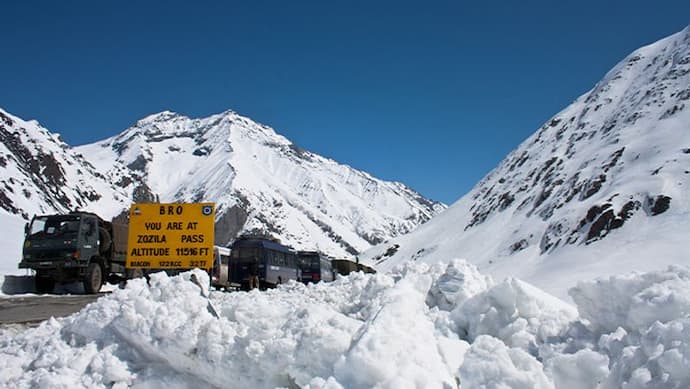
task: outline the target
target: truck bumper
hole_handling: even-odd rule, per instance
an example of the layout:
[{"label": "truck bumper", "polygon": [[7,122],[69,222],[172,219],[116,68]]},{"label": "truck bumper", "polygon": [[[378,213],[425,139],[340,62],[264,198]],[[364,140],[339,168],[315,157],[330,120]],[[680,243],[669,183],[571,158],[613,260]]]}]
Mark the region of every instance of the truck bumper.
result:
[{"label": "truck bumper", "polygon": [[67,260],[61,259],[59,260],[28,261],[24,260],[20,261],[18,268],[23,269],[32,269],[44,276],[52,278],[55,280],[64,282],[78,280],[84,273],[86,268],[77,262],[72,260]]},{"label": "truck bumper", "polygon": [[20,261],[18,268],[39,269],[54,269],[61,268],[72,269],[77,268],[81,266],[78,261],[61,259],[47,259],[49,260],[34,261],[30,261],[24,260]]}]

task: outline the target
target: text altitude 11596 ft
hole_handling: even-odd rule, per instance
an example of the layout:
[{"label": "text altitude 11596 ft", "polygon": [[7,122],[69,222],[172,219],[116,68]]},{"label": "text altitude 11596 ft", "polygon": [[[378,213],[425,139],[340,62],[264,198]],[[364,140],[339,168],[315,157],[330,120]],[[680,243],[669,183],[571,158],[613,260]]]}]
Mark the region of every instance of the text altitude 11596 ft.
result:
[{"label": "text altitude 11596 ft", "polygon": [[215,203],[178,203],[158,204],[149,203],[145,204],[133,204],[130,209],[128,248],[126,263],[126,268],[157,269],[180,269],[195,268],[210,269],[213,264],[213,254],[215,207]]}]

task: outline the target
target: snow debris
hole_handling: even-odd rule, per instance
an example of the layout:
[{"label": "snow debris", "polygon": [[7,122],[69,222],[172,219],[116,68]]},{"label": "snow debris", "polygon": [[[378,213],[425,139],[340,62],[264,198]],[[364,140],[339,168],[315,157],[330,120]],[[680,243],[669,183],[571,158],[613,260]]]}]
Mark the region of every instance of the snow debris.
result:
[{"label": "snow debris", "polygon": [[443,265],[436,265],[436,272],[440,274],[432,286],[427,297],[427,304],[432,307],[437,306],[443,310],[450,311],[468,299],[487,289],[495,283],[490,276],[480,274],[477,268],[464,260],[453,260],[447,266],[445,270],[441,270]]},{"label": "snow debris", "polygon": [[517,348],[510,348],[498,339],[487,335],[482,335],[475,340],[465,356],[465,360],[460,369],[461,384],[465,387],[474,388],[503,388],[526,389],[553,389],[553,385],[543,371],[542,364],[525,351]]},{"label": "snow debris", "polygon": [[678,266],[670,266],[667,270],[647,273],[633,273],[594,280],[579,282],[577,286],[571,289],[569,293],[577,305],[582,318],[589,320],[593,330],[604,332],[613,332],[620,326],[628,330],[644,330],[657,321],[666,322],[681,315],[686,316],[690,315],[690,269]]},{"label": "snow debris", "polygon": [[547,342],[552,337],[559,336],[568,328],[568,324],[576,318],[577,314],[574,308],[526,283],[513,278],[509,278],[469,299],[463,304],[452,311],[451,316],[458,328],[458,333],[467,338],[471,341],[481,335],[489,335],[499,338],[510,347],[519,347],[536,354],[538,344]]},{"label": "snow debris", "polygon": [[609,374],[608,365],[608,357],[597,352],[588,349],[584,349],[572,354],[560,354],[549,360],[547,367],[547,372],[553,379],[556,388],[563,389],[585,389],[596,388],[604,379]]},{"label": "snow debris", "polygon": [[[587,388],[690,387],[690,319],[682,292],[690,287],[688,268],[671,268],[663,272],[633,274],[580,283],[572,292],[578,310],[520,280],[509,278],[496,283],[463,260],[441,265],[409,263],[388,274],[354,273],[331,282],[306,285],[290,282],[274,290],[226,293],[212,291],[208,299],[190,279],[194,273],[203,285],[209,281],[206,273],[196,270],[171,277],[163,273],[153,274],[150,281],[134,280],[66,318],[48,320],[37,327],[23,330],[0,329],[0,387],[27,388],[118,388],[253,387],[257,388],[296,387],[315,389],[370,388],[451,388],[466,387],[557,388],[574,389]],[[218,319],[208,312],[209,301],[221,315]],[[650,312],[657,312],[657,320],[650,322]],[[607,306],[616,312],[604,316]]]}]

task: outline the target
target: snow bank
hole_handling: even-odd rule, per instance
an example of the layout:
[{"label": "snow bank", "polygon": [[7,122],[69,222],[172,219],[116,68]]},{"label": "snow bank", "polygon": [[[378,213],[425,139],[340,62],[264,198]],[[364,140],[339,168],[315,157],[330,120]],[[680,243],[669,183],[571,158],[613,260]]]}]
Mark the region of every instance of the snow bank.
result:
[{"label": "snow bank", "polygon": [[450,262],[445,269],[443,264],[436,265],[433,270],[437,277],[430,290],[427,297],[427,304],[432,307],[436,306],[440,309],[449,311],[460,305],[468,299],[486,290],[495,283],[490,276],[481,274],[475,266],[461,260],[456,260]]},{"label": "snow bank", "polygon": [[667,270],[647,273],[633,273],[578,283],[576,287],[571,289],[569,293],[577,305],[581,316],[585,319],[589,320],[594,330],[605,332],[615,331],[619,326],[627,330],[644,330],[656,321],[666,322],[675,318],[690,315],[690,269],[678,266],[671,266]]},{"label": "snow bank", "polygon": [[378,310],[353,337],[351,347],[335,366],[335,376],[344,387],[368,387],[372,384],[379,384],[390,388],[411,387],[433,386],[441,388],[452,385],[454,370],[445,364],[437,345],[434,323],[430,321],[427,315],[428,308],[425,303],[425,298],[433,280],[428,274],[420,274],[409,268],[409,273],[397,283],[382,293]]},{"label": "snow bank", "polygon": [[554,386],[560,389],[587,389],[596,388],[604,379],[609,374],[608,363],[608,357],[597,352],[587,349],[582,349],[573,354],[559,354],[550,359],[547,364],[547,372],[553,378]]},{"label": "snow bank", "polygon": [[457,332],[462,336],[472,340],[481,335],[488,335],[498,338],[510,347],[519,347],[535,354],[539,344],[547,342],[550,338],[559,336],[567,330],[569,323],[577,317],[577,313],[574,308],[526,283],[516,279],[509,278],[491,287],[469,299],[452,311],[451,316],[457,326]]},{"label": "snow bank", "polygon": [[667,270],[647,273],[633,273],[580,283],[569,291],[576,303],[581,316],[595,343],[592,348],[607,356],[610,361],[610,372],[601,383],[601,388],[638,388],[661,387],[675,388],[690,387],[690,268],[671,265]]},{"label": "snow bank", "polygon": [[465,361],[460,369],[461,384],[465,387],[474,388],[503,388],[526,389],[541,389],[554,388],[552,384],[543,371],[542,364],[525,351],[515,348],[510,348],[497,339],[483,334],[475,340],[465,357]]},{"label": "snow bank", "polygon": [[[67,318],[45,321],[40,327],[22,331],[0,329],[0,387],[27,388],[87,387],[91,388],[284,387],[323,388],[441,388],[472,387],[553,388],[690,387],[690,320],[682,294],[690,284],[687,268],[672,268],[665,272],[635,274],[579,284],[572,292],[579,311],[523,282],[512,278],[496,283],[462,260],[445,265],[408,264],[387,275],[355,273],[332,282],[306,286],[292,282],[275,290],[228,293],[212,292],[209,300],[190,279],[192,273],[206,283],[207,274],[197,271],[169,277],[162,273],[153,275],[149,284],[142,280],[131,281],[125,289],[114,291]],[[659,312],[658,321],[648,322],[649,312]],[[221,315],[212,315],[209,303]]]}]

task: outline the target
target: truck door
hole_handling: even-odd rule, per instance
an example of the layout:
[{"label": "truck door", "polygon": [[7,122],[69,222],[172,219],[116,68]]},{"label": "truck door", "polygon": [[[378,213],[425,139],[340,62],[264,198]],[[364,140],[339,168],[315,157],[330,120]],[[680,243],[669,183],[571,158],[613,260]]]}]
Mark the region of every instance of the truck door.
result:
[{"label": "truck door", "polygon": [[96,221],[93,217],[84,217],[81,224],[79,241],[81,241],[81,260],[87,261],[98,254],[98,229]]}]

